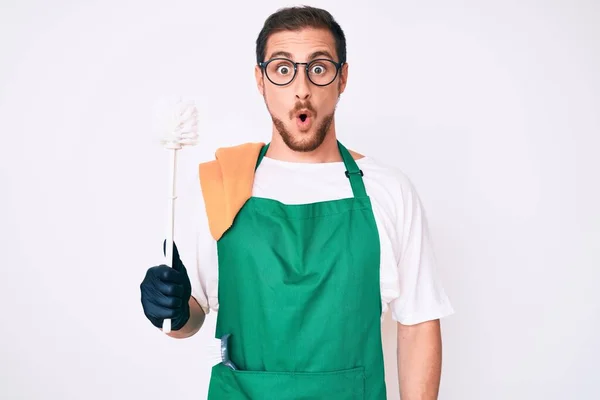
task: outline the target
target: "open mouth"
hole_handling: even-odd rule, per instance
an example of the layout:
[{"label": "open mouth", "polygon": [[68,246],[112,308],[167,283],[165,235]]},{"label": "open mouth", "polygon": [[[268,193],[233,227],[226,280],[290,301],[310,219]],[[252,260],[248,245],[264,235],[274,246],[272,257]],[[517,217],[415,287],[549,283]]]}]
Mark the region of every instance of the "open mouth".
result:
[{"label": "open mouth", "polygon": [[301,122],[305,122],[308,119],[312,118],[312,113],[311,111],[306,109],[302,109],[302,110],[297,111],[296,116]]},{"label": "open mouth", "polygon": [[299,111],[296,115],[296,119],[297,127],[298,127],[300,131],[307,131],[311,128],[312,124],[313,116],[311,112],[307,110],[301,110],[303,111]]}]

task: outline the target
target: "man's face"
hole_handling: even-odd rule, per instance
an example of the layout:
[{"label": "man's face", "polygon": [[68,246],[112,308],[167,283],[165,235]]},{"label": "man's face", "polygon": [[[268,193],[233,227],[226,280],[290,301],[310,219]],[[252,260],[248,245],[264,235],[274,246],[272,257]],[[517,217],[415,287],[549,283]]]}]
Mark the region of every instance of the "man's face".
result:
[{"label": "man's face", "polygon": [[[316,86],[307,78],[305,65],[299,65],[296,76],[292,82],[283,86],[276,85],[263,75],[258,65],[255,72],[258,87],[265,100],[266,105],[275,127],[288,147],[292,150],[306,152],[314,150],[320,146],[329,132],[334,116],[335,109],[340,95],[345,89],[347,74],[347,65],[345,64],[334,81],[327,86]],[[325,58],[338,62],[333,35],[325,29],[306,28],[298,31],[285,31],[272,34],[267,41],[265,61],[278,57],[287,58],[295,62],[308,62],[316,58]],[[279,71],[293,75],[293,71],[280,66]],[[275,62],[271,64],[270,71],[277,68]],[[312,69],[318,73],[322,73],[318,66]]]}]

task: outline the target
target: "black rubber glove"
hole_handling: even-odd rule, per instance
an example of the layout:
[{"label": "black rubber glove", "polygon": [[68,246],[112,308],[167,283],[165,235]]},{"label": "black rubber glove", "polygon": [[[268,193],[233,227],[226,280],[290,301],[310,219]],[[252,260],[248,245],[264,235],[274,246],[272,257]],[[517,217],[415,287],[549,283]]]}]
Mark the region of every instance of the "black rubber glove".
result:
[{"label": "black rubber glove", "polygon": [[[176,245],[173,242],[173,268],[163,264],[149,268],[140,286],[141,294],[141,302],[143,307],[144,313],[154,326],[161,328],[164,319],[171,319],[171,329],[174,331],[178,330],[184,326],[190,317],[189,304],[188,302],[191,295],[191,284],[186,269],[181,261]],[[166,254],[166,239],[163,244],[163,254]]]}]

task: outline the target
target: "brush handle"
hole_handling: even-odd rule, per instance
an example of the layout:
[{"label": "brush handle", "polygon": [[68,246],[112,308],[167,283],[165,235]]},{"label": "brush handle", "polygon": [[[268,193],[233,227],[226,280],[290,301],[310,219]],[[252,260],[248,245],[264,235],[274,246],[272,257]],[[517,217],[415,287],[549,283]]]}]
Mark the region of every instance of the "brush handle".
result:
[{"label": "brush handle", "polygon": [[[176,194],[176,173],[177,149],[171,147],[170,151],[169,168],[170,172],[169,175],[169,181],[168,214],[166,249],[165,248],[166,265],[173,267],[173,255],[174,221],[175,204]],[[165,334],[171,332],[171,319],[164,319],[162,329]]]}]

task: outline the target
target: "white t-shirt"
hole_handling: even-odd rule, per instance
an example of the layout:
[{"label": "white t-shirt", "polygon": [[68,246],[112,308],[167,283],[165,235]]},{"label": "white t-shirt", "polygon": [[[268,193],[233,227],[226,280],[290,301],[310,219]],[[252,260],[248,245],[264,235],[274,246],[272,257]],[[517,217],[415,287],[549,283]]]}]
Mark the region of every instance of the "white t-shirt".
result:
[{"label": "white t-shirt", "polygon": [[[368,157],[355,161],[364,174],[363,179],[367,193],[370,197],[380,238],[381,253],[380,278],[381,300],[384,312],[391,308],[393,320],[409,325],[447,316],[454,312],[437,274],[434,251],[429,233],[425,212],[414,186],[404,173],[396,169],[382,164]],[[253,188],[253,196],[273,199],[289,204],[301,204],[345,198],[353,196],[349,179],[345,175],[344,162],[324,163],[302,163],[286,162],[264,157],[256,172]],[[196,233],[196,265],[187,268],[192,284],[192,294],[207,314],[211,311],[218,311],[218,263],[216,242],[210,233],[200,188],[197,192]]]}]

